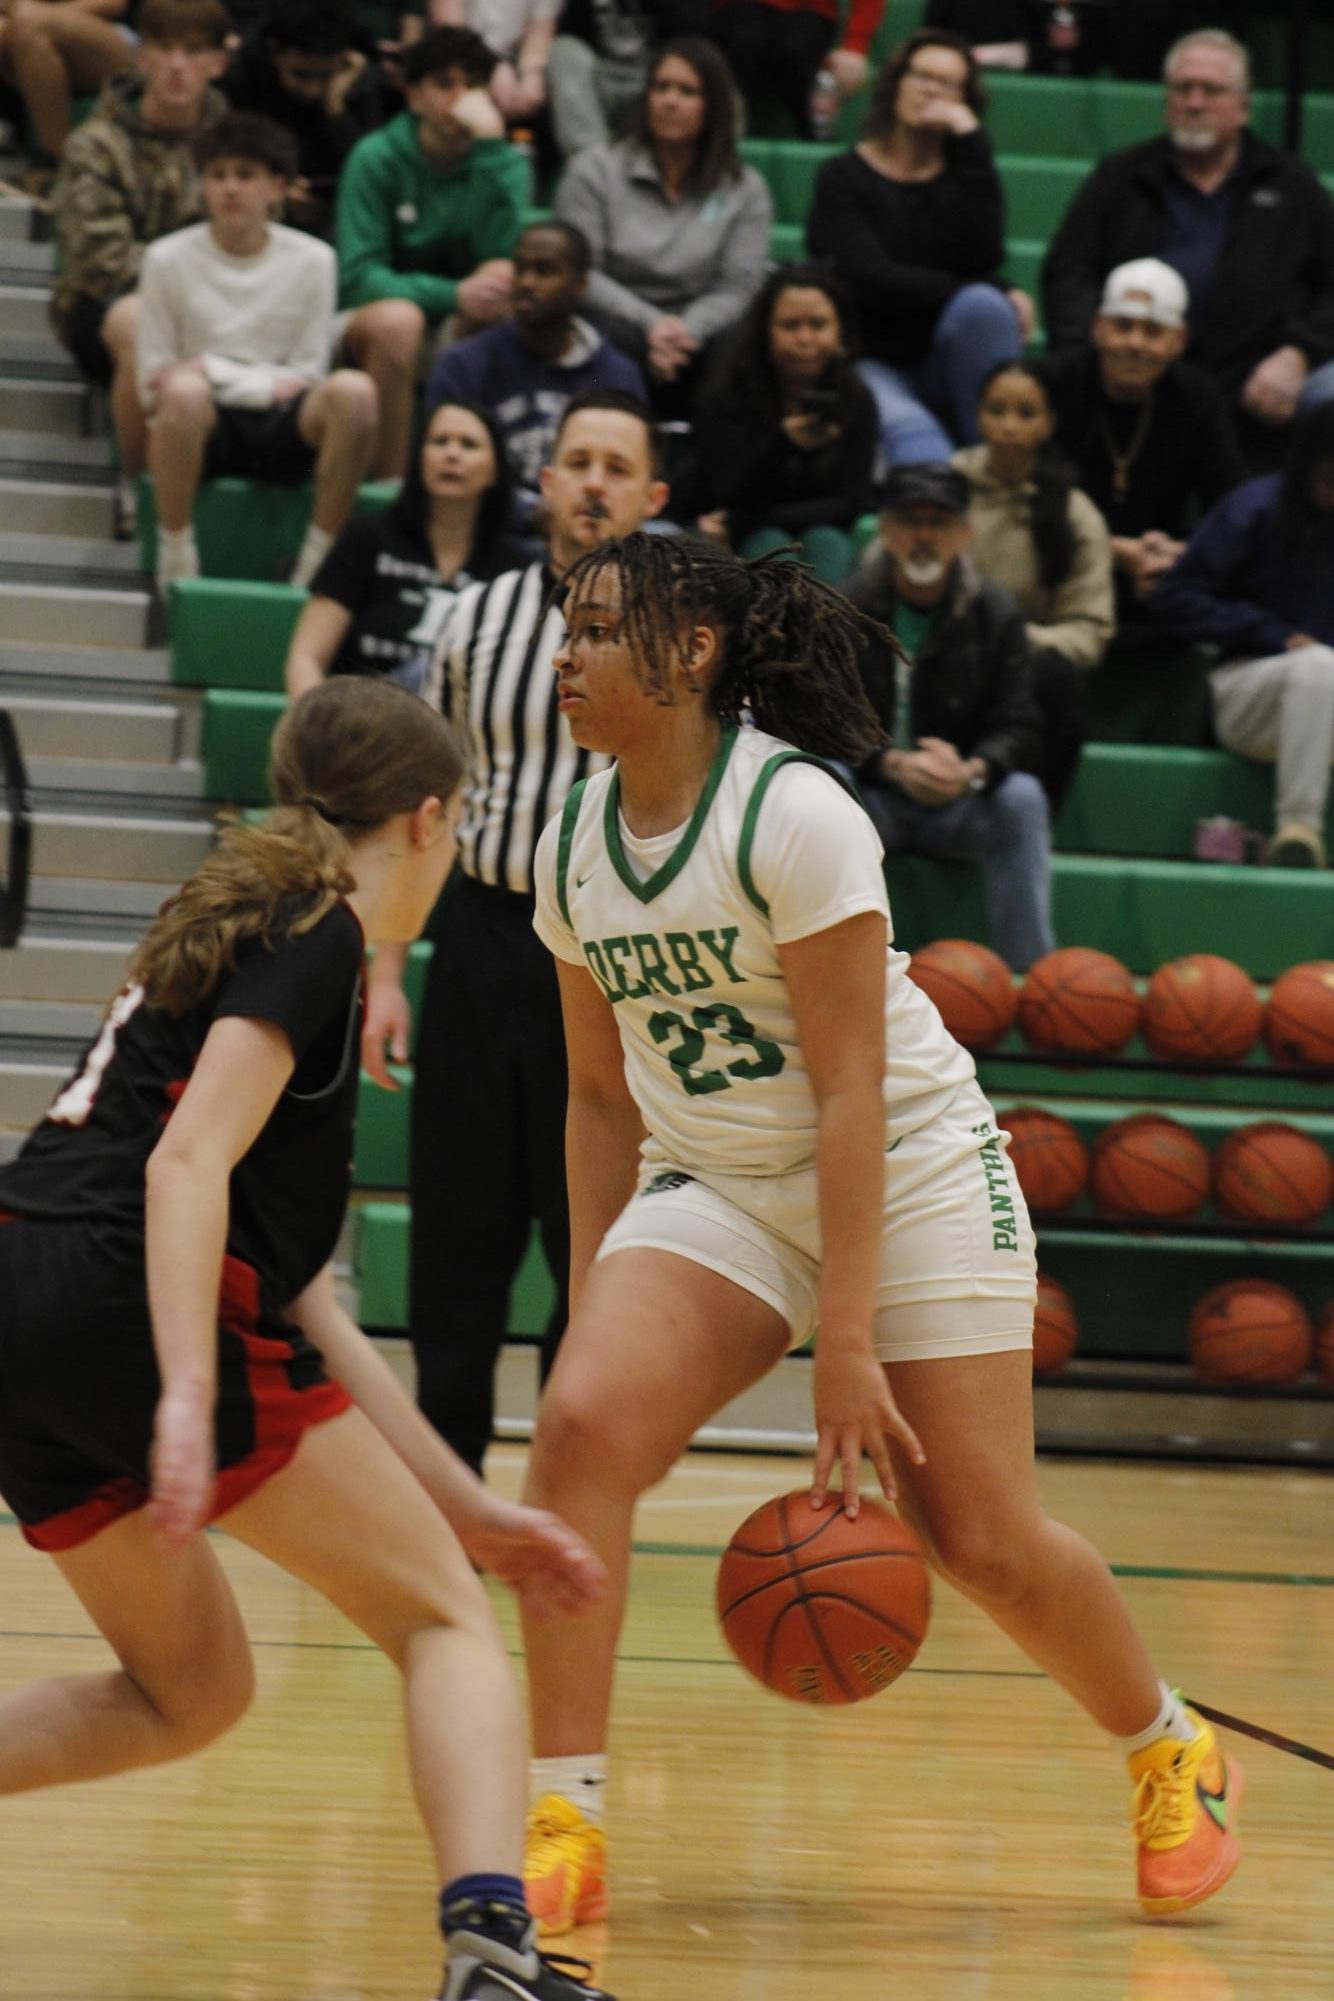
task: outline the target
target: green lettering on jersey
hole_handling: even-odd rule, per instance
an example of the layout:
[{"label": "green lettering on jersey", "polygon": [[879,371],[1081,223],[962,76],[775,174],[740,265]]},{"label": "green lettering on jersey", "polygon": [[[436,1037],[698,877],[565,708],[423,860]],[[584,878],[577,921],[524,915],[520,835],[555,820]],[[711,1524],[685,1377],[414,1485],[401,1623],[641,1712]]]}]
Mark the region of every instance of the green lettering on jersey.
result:
[{"label": "green lettering on jersey", "polygon": [[594,941],[583,941],[583,948],[590,970],[610,1002],[615,1005],[622,996],[616,989],[608,975],[600,946]]},{"label": "green lettering on jersey", "polygon": [[655,987],[670,996],[679,995],[681,987],[670,977],[660,944],[655,934],[633,934],[630,941],[635,950],[644,982],[644,992],[650,991]]},{"label": "green lettering on jersey", "polygon": [[602,944],[603,952],[616,982],[618,997],[639,998],[650,992],[650,986],[643,980],[632,986],[627,983],[624,969],[620,961],[622,957],[628,958],[631,953],[630,941],[625,935],[603,939]]},{"label": "green lettering on jersey", "polygon": [[668,932],[665,941],[680,974],[686,991],[696,991],[711,985],[711,977],[702,967],[695,942],[689,933]]},{"label": "green lettering on jersey", "polygon": [[722,929],[720,934],[711,928],[701,930],[698,934],[700,940],[724,968],[731,983],[738,984],[744,983],[743,976],[737,972],[732,962],[732,957],[739,935],[739,927],[729,926]]}]

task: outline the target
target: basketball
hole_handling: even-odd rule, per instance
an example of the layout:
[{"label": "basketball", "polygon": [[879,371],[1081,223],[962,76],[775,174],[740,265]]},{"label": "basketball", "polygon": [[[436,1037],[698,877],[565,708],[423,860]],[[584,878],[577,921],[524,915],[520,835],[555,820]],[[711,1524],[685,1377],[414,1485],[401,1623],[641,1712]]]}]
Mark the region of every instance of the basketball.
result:
[{"label": "basketball", "polygon": [[1019,999],[1009,967],[998,955],[986,947],[968,940],[946,939],[927,944],[912,955],[908,974],[934,1003],[948,1031],[967,1049],[988,1049],[1000,1041],[1012,1026]]},{"label": "basketball", "polygon": [[1241,1061],[1255,1046],[1261,1034],[1263,1007],[1252,980],[1242,967],[1225,958],[1210,954],[1191,954],[1168,963],[1153,974],[1144,995],[1142,1027],[1144,1039],[1152,1053],[1163,1058],[1221,1062]]},{"label": "basketball", "polygon": [[1266,1045],[1277,1062],[1314,1065],[1334,1065],[1334,961],[1312,961],[1288,968],[1273,984],[1265,1011],[1263,1028]]},{"label": "basketball", "polygon": [[1033,1211],[1047,1213],[1067,1208],[1083,1193],[1088,1177],[1088,1153],[1075,1128],[1063,1118],[1037,1107],[1018,1107],[998,1117],[998,1124],[1011,1135],[1009,1154],[1026,1201]]},{"label": "basketball", "polygon": [[1038,1275],[1033,1342],[1033,1369],[1035,1374],[1052,1374],[1064,1368],[1076,1349],[1078,1334],[1077,1320],[1072,1300],[1066,1289],[1041,1271]]},{"label": "basketball", "polygon": [[1261,1278],[1232,1280],[1211,1290],[1195,1305],[1189,1325],[1189,1353],[1196,1372],[1204,1381],[1220,1384],[1288,1384],[1296,1381],[1312,1361],[1313,1332],[1310,1320],[1300,1301],[1285,1287]]},{"label": "basketball", "polygon": [[1114,1055],[1125,1049],[1139,1025],[1141,1003],[1128,970],[1114,957],[1091,948],[1071,947],[1054,950],[1036,961],[1027,974],[1019,999],[1018,1022],[1025,1040],[1037,1050],[1092,1055]]},{"label": "basketball", "polygon": [[1214,1168],[1214,1193],[1219,1209],[1230,1218],[1293,1225],[1312,1223],[1334,1199],[1334,1168],[1324,1147],[1312,1137],[1283,1121],[1259,1121],[1240,1128],[1225,1139],[1216,1156]]},{"label": "basketball", "polygon": [[881,1503],[863,1498],[857,1520],[849,1520],[833,1497],[819,1513],[810,1507],[808,1490],[802,1489],[766,1502],[737,1528],[721,1560],[716,1587],[716,1609],[725,1639],[741,1666],[776,1693],[795,1701],[828,1705],[858,1702],[886,1688],[912,1663],[926,1633],[930,1610],[930,1581],[921,1546],[913,1532]]},{"label": "basketball", "polygon": [[1334,1300],[1325,1303],[1317,1316],[1314,1333],[1314,1362],[1318,1379],[1324,1385],[1334,1388]]},{"label": "basketball", "polygon": [[1090,1169],[1090,1189],[1095,1206],[1103,1215],[1155,1220],[1181,1220],[1195,1215],[1208,1198],[1211,1175],[1209,1152],[1200,1140],[1178,1121],[1156,1113],[1140,1113],[1117,1121],[1105,1128],[1094,1145]]}]

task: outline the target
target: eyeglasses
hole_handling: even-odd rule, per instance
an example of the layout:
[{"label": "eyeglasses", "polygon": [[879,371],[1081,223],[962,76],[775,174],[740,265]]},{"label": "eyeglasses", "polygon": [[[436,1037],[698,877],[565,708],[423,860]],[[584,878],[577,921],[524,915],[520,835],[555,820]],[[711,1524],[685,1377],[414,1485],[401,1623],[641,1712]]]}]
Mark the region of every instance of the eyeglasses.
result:
[{"label": "eyeglasses", "polygon": [[953,76],[947,78],[938,72],[921,68],[910,64],[903,74],[923,84],[928,84],[948,95],[961,98],[965,95],[966,84]]}]

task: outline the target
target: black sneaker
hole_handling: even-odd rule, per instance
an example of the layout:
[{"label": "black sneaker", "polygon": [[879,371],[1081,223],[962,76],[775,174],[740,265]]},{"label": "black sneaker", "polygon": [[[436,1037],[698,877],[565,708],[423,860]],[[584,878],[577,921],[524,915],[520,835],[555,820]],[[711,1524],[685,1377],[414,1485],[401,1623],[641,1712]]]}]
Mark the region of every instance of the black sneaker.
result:
[{"label": "black sneaker", "polygon": [[449,1958],[438,2001],[616,2001],[614,1997],[591,1984],[592,1968],[587,1962],[558,1955],[543,1955],[536,1950],[536,1928],[531,1918],[506,1906],[476,1904],[451,1910],[447,1933]]}]

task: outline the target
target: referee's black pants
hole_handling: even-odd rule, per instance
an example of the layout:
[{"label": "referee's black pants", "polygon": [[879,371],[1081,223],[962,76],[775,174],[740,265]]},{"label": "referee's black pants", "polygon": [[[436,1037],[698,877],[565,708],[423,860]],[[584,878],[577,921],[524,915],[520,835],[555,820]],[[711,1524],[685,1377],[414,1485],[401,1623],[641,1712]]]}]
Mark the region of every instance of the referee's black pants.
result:
[{"label": "referee's black pants", "polygon": [[566,1063],[555,963],[532,929],[533,901],[461,876],[442,900],[418,1029],[412,1121],[410,1319],[421,1409],[449,1444],[478,1472],[493,1429],[495,1364],[507,1330],[511,1289],[536,1220],[557,1293],[542,1347],[543,1380],[554,1356],[568,1313],[569,1228],[564,1166]]}]

